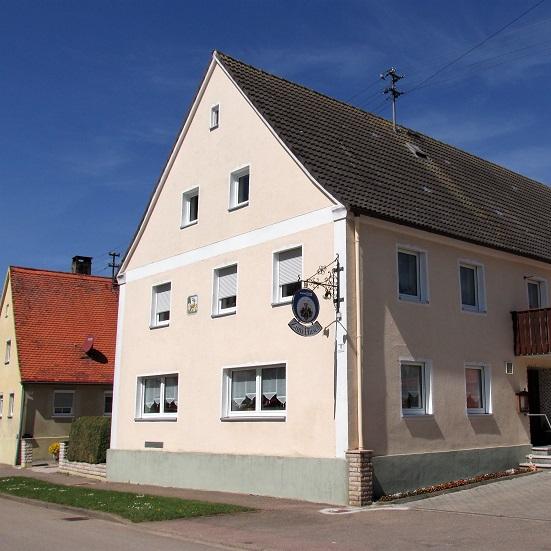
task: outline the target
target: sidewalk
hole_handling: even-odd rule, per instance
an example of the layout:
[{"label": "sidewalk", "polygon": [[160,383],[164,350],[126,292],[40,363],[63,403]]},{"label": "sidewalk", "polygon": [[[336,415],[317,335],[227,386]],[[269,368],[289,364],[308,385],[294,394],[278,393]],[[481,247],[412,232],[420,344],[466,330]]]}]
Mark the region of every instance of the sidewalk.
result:
[{"label": "sidewalk", "polygon": [[321,512],[326,505],[255,496],[103,482],[53,472],[49,469],[28,469],[22,470],[0,466],[0,476],[30,476],[66,485],[91,485],[101,488],[237,504],[257,508],[254,512],[147,523],[129,526],[130,530],[163,535],[190,542],[200,542],[226,548],[257,550],[298,551],[347,549],[352,551],[379,550],[417,550],[453,548],[458,549],[499,549],[503,551],[538,551],[551,548],[551,473],[541,473],[510,480],[504,480],[491,484],[397,506],[373,506],[348,514],[327,515]]}]

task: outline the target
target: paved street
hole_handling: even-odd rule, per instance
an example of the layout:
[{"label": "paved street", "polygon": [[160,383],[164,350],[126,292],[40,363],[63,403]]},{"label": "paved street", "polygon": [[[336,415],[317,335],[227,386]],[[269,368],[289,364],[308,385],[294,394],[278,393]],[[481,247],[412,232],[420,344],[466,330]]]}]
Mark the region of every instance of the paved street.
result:
[{"label": "paved street", "polygon": [[[259,550],[378,550],[475,549],[523,551],[551,550],[551,473],[544,472],[398,505],[369,507],[355,512],[329,515],[320,512],[327,506],[251,496],[139,486],[145,492],[247,504],[257,508],[257,512],[135,525],[122,525],[103,520],[67,521],[63,518],[82,515],[49,510],[33,505],[23,505],[0,498],[0,549],[48,548],[53,541],[63,541],[62,549],[129,549],[191,549],[231,548]],[[98,487],[112,487],[111,483],[98,483],[75,477],[48,475],[50,479],[71,484],[92,484]],[[45,477],[43,472],[16,473]],[[0,474],[17,474],[11,469],[5,468]],[[136,489],[123,484],[117,484],[118,489]]]}]

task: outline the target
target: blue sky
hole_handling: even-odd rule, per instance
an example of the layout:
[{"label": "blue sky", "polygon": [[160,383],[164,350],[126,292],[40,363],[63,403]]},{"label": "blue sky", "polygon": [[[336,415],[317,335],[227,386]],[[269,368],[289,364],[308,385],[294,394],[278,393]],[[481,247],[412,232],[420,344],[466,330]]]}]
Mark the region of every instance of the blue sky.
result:
[{"label": "blue sky", "polygon": [[[201,1],[6,1],[0,0],[0,181],[2,213],[0,217],[0,269],[4,274],[8,264],[66,270],[74,254],[94,256],[94,273],[107,274],[108,250],[124,251],[135,230],[213,49],[217,49],[264,69],[388,117],[391,106],[384,104],[378,74],[394,64],[406,77],[400,84],[405,91],[516,17],[537,0],[443,2],[439,0],[401,1],[251,0]],[[399,122],[551,185],[551,1],[547,1],[514,25],[441,74],[426,87],[399,98]]]}]

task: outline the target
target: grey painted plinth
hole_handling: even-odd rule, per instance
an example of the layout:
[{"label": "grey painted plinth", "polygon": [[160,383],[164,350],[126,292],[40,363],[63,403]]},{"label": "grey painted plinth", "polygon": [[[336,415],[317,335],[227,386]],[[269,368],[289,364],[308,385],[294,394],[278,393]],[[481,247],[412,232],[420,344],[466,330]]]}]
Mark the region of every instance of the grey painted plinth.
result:
[{"label": "grey painted plinth", "polygon": [[412,490],[426,486],[498,471],[516,467],[523,461],[531,448],[528,444],[519,446],[471,449],[454,451],[382,456],[373,457],[374,497]]},{"label": "grey painted plinth", "polygon": [[107,456],[107,477],[109,481],[126,482],[195,489],[262,495],[342,505],[348,502],[348,467],[345,459],[319,458],[300,458],[267,456],[169,452],[158,450],[116,450],[110,449]]}]

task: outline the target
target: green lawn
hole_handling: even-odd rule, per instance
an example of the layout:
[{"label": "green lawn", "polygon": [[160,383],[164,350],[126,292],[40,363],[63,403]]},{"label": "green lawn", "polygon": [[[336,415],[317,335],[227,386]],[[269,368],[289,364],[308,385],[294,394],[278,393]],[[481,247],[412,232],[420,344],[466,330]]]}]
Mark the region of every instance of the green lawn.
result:
[{"label": "green lawn", "polygon": [[106,512],[121,516],[133,522],[155,521],[249,511],[253,509],[234,505],[185,500],[176,498],[93,489],[92,487],[81,486],[77,487],[53,484],[36,479],[24,477],[0,478],[0,493],[17,496],[86,509]]}]

